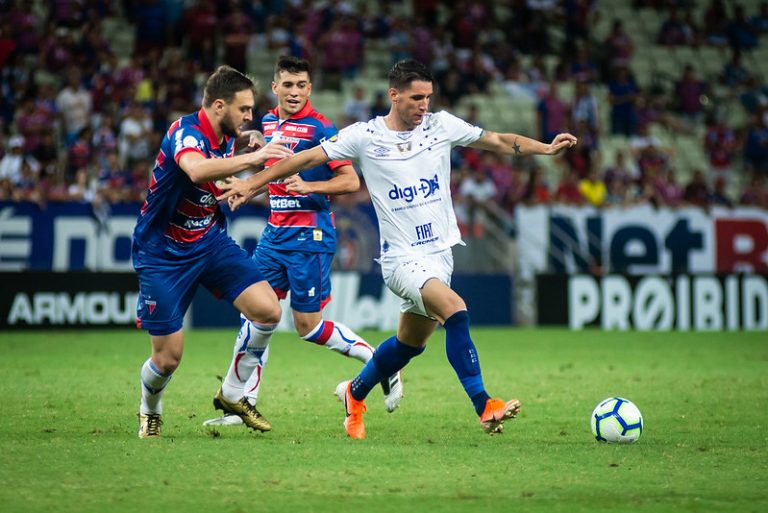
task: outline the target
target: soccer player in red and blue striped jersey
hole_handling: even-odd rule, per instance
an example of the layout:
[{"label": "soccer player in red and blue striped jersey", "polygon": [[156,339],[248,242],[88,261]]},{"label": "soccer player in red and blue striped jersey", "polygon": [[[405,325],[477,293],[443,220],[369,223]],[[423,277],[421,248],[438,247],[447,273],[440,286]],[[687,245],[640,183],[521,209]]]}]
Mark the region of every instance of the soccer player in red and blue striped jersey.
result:
[{"label": "soccer player in red and blue striped jersey", "polygon": [[[152,175],[148,192],[133,234],[132,258],[139,282],[137,325],[149,332],[152,344],[151,356],[141,368],[141,391],[139,438],[159,436],[162,411],[161,397],[183,354],[183,318],[199,284],[232,303],[247,318],[255,322],[270,324],[278,321],[282,313],[277,298],[254,262],[227,234],[225,218],[216,200],[221,191],[215,185],[216,180],[259,166],[268,160],[288,156],[293,152],[283,145],[269,144],[255,151],[234,156],[234,144],[242,125],[251,120],[254,103],[254,85],[251,79],[231,67],[222,66],[206,81],[202,109],[174,122],[163,138]],[[258,411],[240,403],[231,410],[245,421],[260,427]]]},{"label": "soccer player in red and blue striped jersey", "polygon": [[[322,310],[331,298],[330,268],[337,245],[333,214],[330,209],[330,196],[356,191],[359,187],[359,179],[350,161],[329,162],[303,171],[298,175],[268,184],[271,212],[268,222],[253,258],[264,276],[282,300],[289,292],[294,324],[298,335],[305,340],[366,363],[372,358],[375,349],[343,323],[323,319]],[[312,89],[310,64],[306,60],[284,56],[278,59],[275,69],[272,90],[279,104],[262,118],[264,138],[272,144],[278,142],[292,149],[296,153],[316,146],[337,134],[337,129],[330,121],[313,108],[309,100]],[[241,316],[241,328],[236,339],[232,363],[214,402],[217,409],[244,397],[254,405],[260,389],[263,368],[268,358],[268,345],[277,323],[262,323],[250,321]],[[403,393],[399,372],[382,381],[387,411],[393,411],[398,405]],[[267,169],[280,159],[276,158],[266,162]],[[228,423],[226,417],[208,423]]]}]

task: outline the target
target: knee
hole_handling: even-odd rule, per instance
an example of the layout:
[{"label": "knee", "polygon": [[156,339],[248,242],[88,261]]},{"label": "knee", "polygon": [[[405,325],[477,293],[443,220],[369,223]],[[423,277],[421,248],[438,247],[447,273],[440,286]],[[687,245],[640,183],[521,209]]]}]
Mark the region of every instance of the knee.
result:
[{"label": "knee", "polygon": [[152,356],[152,360],[160,372],[167,375],[173,373],[179,366],[181,359],[181,351],[164,351],[155,353]]},{"label": "knee", "polygon": [[274,303],[267,308],[262,309],[253,319],[260,323],[265,324],[275,324],[279,323],[282,315],[282,311],[279,302],[275,301]]}]

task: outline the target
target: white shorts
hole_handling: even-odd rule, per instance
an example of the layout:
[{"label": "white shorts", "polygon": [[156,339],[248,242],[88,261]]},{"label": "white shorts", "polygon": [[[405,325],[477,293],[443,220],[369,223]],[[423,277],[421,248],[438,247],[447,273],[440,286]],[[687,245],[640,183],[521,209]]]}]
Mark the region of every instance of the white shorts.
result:
[{"label": "white shorts", "polygon": [[432,318],[427,312],[421,294],[421,289],[428,280],[435,278],[449,286],[453,269],[453,257],[451,248],[440,252],[421,256],[404,256],[380,259],[384,281],[388,288],[399,297],[403,299],[400,310],[405,313],[412,313]]}]

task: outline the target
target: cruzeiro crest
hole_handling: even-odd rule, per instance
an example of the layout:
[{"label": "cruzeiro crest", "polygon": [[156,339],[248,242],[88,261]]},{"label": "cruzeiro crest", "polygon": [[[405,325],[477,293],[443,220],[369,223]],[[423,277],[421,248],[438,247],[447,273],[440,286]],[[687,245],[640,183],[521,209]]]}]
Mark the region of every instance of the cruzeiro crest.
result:
[{"label": "cruzeiro crest", "polygon": [[410,152],[412,147],[412,144],[409,140],[408,142],[398,143],[397,142],[396,146],[400,153],[405,153]]}]

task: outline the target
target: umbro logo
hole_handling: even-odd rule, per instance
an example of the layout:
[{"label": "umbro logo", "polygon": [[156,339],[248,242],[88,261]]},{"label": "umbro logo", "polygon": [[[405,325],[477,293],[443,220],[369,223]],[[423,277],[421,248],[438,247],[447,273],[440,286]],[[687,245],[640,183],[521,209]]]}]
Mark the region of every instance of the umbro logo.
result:
[{"label": "umbro logo", "polygon": [[381,157],[385,156],[390,152],[389,148],[384,147],[380,146],[377,146],[373,151],[373,153],[377,156]]}]

